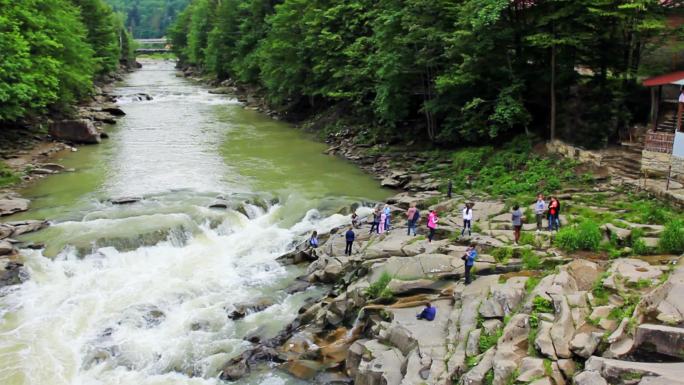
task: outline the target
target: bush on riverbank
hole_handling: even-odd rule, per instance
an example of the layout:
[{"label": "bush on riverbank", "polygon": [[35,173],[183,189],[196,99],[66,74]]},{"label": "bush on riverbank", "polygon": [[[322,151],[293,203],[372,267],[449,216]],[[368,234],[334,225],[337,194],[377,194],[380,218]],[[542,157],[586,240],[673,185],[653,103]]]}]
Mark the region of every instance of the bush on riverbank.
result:
[{"label": "bush on riverbank", "polygon": [[0,187],[7,186],[16,183],[20,180],[20,177],[3,163],[0,161]]},{"label": "bush on riverbank", "polygon": [[658,244],[660,251],[664,253],[680,254],[684,252],[684,221],[680,220],[672,220],[667,224]]},{"label": "bush on riverbank", "polygon": [[554,242],[557,246],[566,251],[569,252],[581,250],[592,251],[597,251],[602,239],[601,231],[598,224],[591,220],[585,219],[578,225],[567,226],[560,229],[556,235]]}]

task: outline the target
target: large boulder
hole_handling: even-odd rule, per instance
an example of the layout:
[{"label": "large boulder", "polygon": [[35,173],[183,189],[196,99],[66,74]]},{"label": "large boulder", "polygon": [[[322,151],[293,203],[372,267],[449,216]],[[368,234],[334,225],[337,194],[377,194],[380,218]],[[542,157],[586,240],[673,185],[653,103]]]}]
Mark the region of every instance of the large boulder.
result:
[{"label": "large boulder", "polygon": [[362,345],[365,349],[358,366],[354,380],[354,384],[361,385],[399,385],[403,378],[402,369],[404,365],[405,358],[399,349],[387,346],[375,340],[371,340]]},{"label": "large boulder", "polygon": [[0,216],[10,215],[15,213],[24,211],[28,210],[30,202],[29,200],[20,198],[8,198],[4,199],[0,199]]},{"label": "large boulder", "polygon": [[93,144],[99,143],[101,140],[100,134],[97,130],[92,121],[83,119],[81,120],[65,120],[54,122],[49,126],[49,134],[56,139],[78,143]]},{"label": "large boulder", "polygon": [[647,352],[652,352],[666,355],[680,359],[684,350],[684,328],[675,327],[663,325],[649,324],[643,324],[638,326],[635,338],[635,348],[640,351]]},{"label": "large boulder", "polygon": [[572,341],[575,329],[570,307],[569,306],[566,297],[563,295],[552,295],[552,297],[556,311],[556,318],[550,333],[553,344],[556,354],[559,358],[569,358],[573,355],[570,349],[570,342]]},{"label": "large boulder", "polygon": [[5,224],[13,227],[12,237],[16,237],[28,233],[38,231],[48,226],[50,224],[46,221],[34,220],[29,220],[25,221],[9,222]]},{"label": "large boulder", "polygon": [[14,248],[12,244],[12,243],[3,240],[1,241],[0,242],[0,255],[6,255],[10,254],[14,252]]}]

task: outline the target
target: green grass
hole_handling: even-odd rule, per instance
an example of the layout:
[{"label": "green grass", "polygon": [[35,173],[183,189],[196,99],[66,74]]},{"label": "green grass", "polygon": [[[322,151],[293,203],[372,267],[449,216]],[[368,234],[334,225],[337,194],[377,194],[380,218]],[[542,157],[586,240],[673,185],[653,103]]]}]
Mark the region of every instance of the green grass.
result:
[{"label": "green grass", "polygon": [[554,313],[554,309],[553,302],[540,296],[536,296],[533,300],[533,311],[540,313]]},{"label": "green grass", "polygon": [[173,53],[169,52],[168,53],[164,53],[158,52],[160,53],[156,53],[138,54],[135,56],[138,58],[142,58],[158,60],[176,60],[177,56]]},{"label": "green grass", "polygon": [[525,289],[528,294],[532,292],[537,285],[538,285],[542,278],[543,277],[531,276],[525,282]]},{"label": "green grass", "polygon": [[387,286],[392,279],[392,277],[388,272],[384,272],[379,279],[368,287],[365,292],[366,296],[370,299],[381,299],[388,300],[393,298],[393,294]]},{"label": "green grass", "polygon": [[658,248],[660,252],[664,253],[679,254],[684,253],[684,220],[675,219],[667,223],[658,243]]},{"label": "green grass", "polygon": [[20,176],[8,167],[2,162],[0,162],[0,187],[8,186],[16,183],[20,181]]},{"label": "green grass", "polygon": [[604,305],[608,303],[609,298],[609,294],[604,286],[605,279],[609,276],[609,272],[604,272],[593,284],[592,289],[592,293],[598,305]]},{"label": "green grass", "polygon": [[529,232],[521,232],[521,235],[518,243],[521,245],[529,245],[536,248],[540,248],[540,242],[537,241],[537,239],[533,233]]},{"label": "green grass", "polygon": [[508,260],[514,256],[514,252],[512,248],[510,247],[502,247],[495,249],[492,251],[492,255],[497,262],[500,263],[506,263]]},{"label": "green grass", "polygon": [[577,225],[563,227],[556,235],[554,242],[557,246],[567,252],[570,252],[579,250],[598,251],[602,238],[601,231],[597,223],[588,219],[586,219]]},{"label": "green grass", "polygon": [[524,269],[531,270],[535,270],[540,268],[542,263],[541,258],[535,253],[531,250],[527,249],[523,249],[521,253],[522,264]]},{"label": "green grass", "polygon": [[503,334],[503,328],[498,328],[494,333],[488,334],[483,331],[480,336],[479,343],[480,352],[485,352],[490,348],[496,345],[499,339]]}]

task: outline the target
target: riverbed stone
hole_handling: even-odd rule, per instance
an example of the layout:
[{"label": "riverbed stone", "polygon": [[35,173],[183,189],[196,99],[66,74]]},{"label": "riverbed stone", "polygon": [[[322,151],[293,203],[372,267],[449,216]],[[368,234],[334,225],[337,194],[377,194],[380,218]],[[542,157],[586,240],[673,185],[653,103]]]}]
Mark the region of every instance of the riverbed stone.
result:
[{"label": "riverbed stone", "polygon": [[7,222],[6,224],[13,227],[12,237],[17,237],[24,234],[41,230],[49,226],[49,224],[47,221],[33,220],[28,220],[26,221],[21,221]]},{"label": "riverbed stone", "polygon": [[98,144],[101,140],[100,134],[91,120],[81,119],[79,120],[65,120],[54,122],[49,126],[49,134],[56,139],[68,141],[76,143],[93,144]]},{"label": "riverbed stone", "polygon": [[0,241],[0,255],[6,255],[10,254],[14,252],[14,249],[13,244],[5,240],[1,240],[3,241]]},{"label": "riverbed stone", "polygon": [[0,200],[0,216],[4,216],[13,214],[18,212],[22,212],[28,210],[30,202],[29,200],[21,198],[5,198]]}]

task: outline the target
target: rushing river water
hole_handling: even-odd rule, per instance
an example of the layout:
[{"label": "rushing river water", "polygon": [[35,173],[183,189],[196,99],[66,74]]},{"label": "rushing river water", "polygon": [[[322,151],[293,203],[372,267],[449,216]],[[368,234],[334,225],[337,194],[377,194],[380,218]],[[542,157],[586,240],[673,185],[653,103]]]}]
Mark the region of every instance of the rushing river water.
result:
[{"label": "rushing river water", "polygon": [[[81,147],[78,152],[66,154],[58,162],[77,170],[40,180],[22,193],[33,201],[31,212],[11,218],[51,219],[52,227],[26,237],[27,241],[46,243],[44,250],[22,250],[30,280],[0,292],[0,385],[83,385],[216,384],[221,365],[248,346],[242,337],[257,330],[265,337],[272,336],[295,317],[297,308],[309,297],[318,295],[316,288],[290,296],[282,291],[302,270],[280,266],[275,260],[314,229],[321,231],[349,222],[349,217],[335,213],[344,205],[383,199],[389,193],[379,188],[377,183],[348,163],[322,154],[324,147],[288,126],[243,108],[229,96],[209,94],[203,87],[176,76],[171,62],[146,62],[143,69],[134,73],[116,90],[127,116],[109,130],[112,137],[98,146]],[[270,298],[276,305],[235,322],[226,317],[236,304],[261,298]],[[281,372],[267,371],[255,374],[240,383],[281,385],[298,382]],[[130,205],[112,205],[110,198],[139,195],[144,200]],[[208,208],[219,196],[241,210]],[[154,100],[138,101],[135,94],[148,92]]]}]

